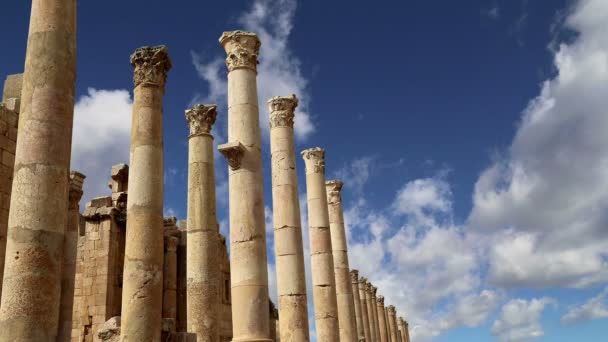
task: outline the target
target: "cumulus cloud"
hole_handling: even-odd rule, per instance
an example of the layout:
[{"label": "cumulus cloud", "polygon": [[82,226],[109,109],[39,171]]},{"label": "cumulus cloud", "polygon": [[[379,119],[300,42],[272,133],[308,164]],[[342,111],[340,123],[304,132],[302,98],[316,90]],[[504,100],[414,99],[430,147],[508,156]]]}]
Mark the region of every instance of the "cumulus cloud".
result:
[{"label": "cumulus cloud", "polygon": [[75,104],[74,113],[74,121],[71,168],[87,175],[84,185],[84,193],[82,199],[83,204],[95,197],[109,195],[108,182],[110,178],[110,170],[112,165],[120,163],[128,163],[129,159],[132,101],[130,94],[127,90],[101,90],[89,88],[86,94],[80,97]]},{"label": "cumulus cloud", "polygon": [[[608,117],[605,105],[605,95],[608,90],[608,3],[600,0],[580,0],[565,21],[566,28],[579,34],[573,42],[559,44],[554,57],[556,75],[542,83],[540,95],[531,101],[523,113],[517,132],[505,156],[483,171],[476,184],[473,198],[474,206],[469,219],[470,225],[476,230],[495,235],[499,240],[490,254],[490,280],[497,286],[524,286],[546,287],[553,286],[584,287],[608,281],[608,263],[605,258],[605,252],[608,248],[608,175],[608,135]],[[496,233],[509,229],[505,236]]]},{"label": "cumulus cloud", "polygon": [[[309,80],[301,73],[301,63],[289,47],[289,38],[294,25],[294,20],[297,4],[296,0],[256,0],[248,10],[239,16],[238,23],[245,30],[255,32],[259,37],[262,43],[260,51],[260,63],[258,67],[258,96],[260,107],[260,124],[266,138],[269,134],[269,115],[266,103],[271,96],[295,94],[299,97],[299,105],[296,111],[294,128],[296,138],[302,141],[315,131],[310,112],[310,93],[308,87]],[[226,104],[227,100],[226,68],[224,64],[224,57],[217,57],[210,60],[206,60],[194,52],[193,62],[200,77],[209,84],[209,96],[199,96],[196,100],[203,99],[221,104]]]},{"label": "cumulus cloud", "polygon": [[502,307],[500,316],[493,324],[491,330],[492,334],[496,336],[499,341],[510,342],[526,341],[535,338],[540,337],[544,335],[544,331],[540,323],[540,317],[542,313],[548,305],[556,304],[552,298],[542,297],[544,298],[527,300],[521,299],[513,299],[508,302]]},{"label": "cumulus cloud", "polygon": [[580,305],[571,306],[566,314],[561,318],[561,322],[565,324],[571,324],[583,321],[608,318],[608,288],[605,289],[585,303]]}]

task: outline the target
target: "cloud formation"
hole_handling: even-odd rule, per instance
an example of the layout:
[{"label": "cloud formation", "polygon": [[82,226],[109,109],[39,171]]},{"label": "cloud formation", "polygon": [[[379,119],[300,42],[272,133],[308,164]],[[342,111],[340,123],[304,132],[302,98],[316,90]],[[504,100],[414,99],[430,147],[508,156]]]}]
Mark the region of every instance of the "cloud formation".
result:
[{"label": "cloud formation", "polygon": [[540,337],[544,335],[544,331],[540,323],[540,317],[542,313],[548,305],[556,304],[554,299],[544,297],[539,299],[523,300],[525,299],[515,299],[511,300],[502,307],[500,316],[493,324],[491,330],[492,334],[496,336],[500,342],[511,342],[526,341],[530,339]]},{"label": "cloud formation", "polygon": [[585,303],[581,305],[573,306],[569,308],[567,313],[561,318],[561,322],[565,324],[572,324],[583,321],[608,318],[608,287]]}]

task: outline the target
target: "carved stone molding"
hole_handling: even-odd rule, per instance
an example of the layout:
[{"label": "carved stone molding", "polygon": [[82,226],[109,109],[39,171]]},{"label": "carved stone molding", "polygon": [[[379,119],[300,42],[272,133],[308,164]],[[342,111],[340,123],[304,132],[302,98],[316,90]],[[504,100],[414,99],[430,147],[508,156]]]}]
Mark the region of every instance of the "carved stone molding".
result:
[{"label": "carved stone molding", "polygon": [[325,173],[325,152],[322,148],[316,147],[314,148],[308,149],[301,152],[301,154],[305,161],[306,169],[306,173]]},{"label": "carved stone molding", "polygon": [[375,297],[377,292],[377,287],[370,284],[372,295],[373,296]]},{"label": "carved stone molding", "polygon": [[215,122],[217,117],[217,105],[213,104],[198,104],[185,111],[186,119],[189,125],[190,133],[190,137],[203,134],[209,134],[211,130],[212,126]]},{"label": "carved stone molding", "polygon": [[82,197],[83,193],[83,187],[84,179],[87,177],[81,173],[76,171],[71,171],[69,178],[69,209],[77,209],[79,202]]},{"label": "carved stone molding", "polygon": [[240,169],[241,165],[242,158],[245,151],[245,147],[239,142],[233,142],[220,145],[218,147],[219,152],[225,157],[230,167],[233,171]]},{"label": "carved stone molding", "polygon": [[387,309],[389,314],[393,315],[396,314],[396,309],[393,305],[389,305]]},{"label": "carved stone molding", "polygon": [[250,69],[257,72],[258,59],[261,42],[255,33],[242,31],[232,31],[228,32],[224,32],[219,40],[220,43],[227,53],[226,65],[230,71],[243,68]]},{"label": "carved stone molding", "polygon": [[343,182],[339,180],[331,180],[325,182],[328,200],[329,204],[340,203],[341,201],[341,190],[343,186]]},{"label": "carved stone molding", "polygon": [[365,286],[366,282],[367,284],[367,279],[365,277],[361,277],[360,276],[359,281],[360,286]]},{"label": "carved stone molding", "polygon": [[293,94],[289,96],[276,96],[271,98],[268,102],[270,117],[270,128],[279,127],[288,127],[293,128],[294,124],[295,110],[298,105],[298,98]]},{"label": "carved stone molding", "polygon": [[353,283],[357,283],[358,281],[358,270],[351,270],[350,273],[351,282]]},{"label": "carved stone molding", "polygon": [[134,67],[134,86],[144,85],[164,87],[166,80],[168,71],[172,68],[172,64],[168,54],[168,50],[166,46],[162,45],[161,46],[149,47],[143,47],[136,49],[130,58],[131,65]]},{"label": "carved stone molding", "polygon": [[177,251],[177,247],[179,243],[179,238],[171,236],[166,236],[164,246],[165,244],[165,250],[168,252],[175,252]]},{"label": "carved stone molding", "polygon": [[383,306],[384,304],[384,297],[382,296],[378,296],[376,299],[377,304],[379,304]]}]

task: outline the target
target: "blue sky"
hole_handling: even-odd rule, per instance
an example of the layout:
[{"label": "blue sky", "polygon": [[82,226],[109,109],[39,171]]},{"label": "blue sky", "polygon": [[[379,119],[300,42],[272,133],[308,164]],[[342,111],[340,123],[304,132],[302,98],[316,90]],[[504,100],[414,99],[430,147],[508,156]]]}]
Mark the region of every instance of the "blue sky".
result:
[{"label": "blue sky", "polygon": [[[608,3],[602,0],[390,1],[183,1],[170,5],[165,0],[106,1],[100,2],[80,1],[78,16],[78,68],[73,157],[73,167],[88,175],[83,202],[106,193],[111,164],[128,162],[132,77],[129,54],[141,45],[167,44],[173,61],[166,90],[164,110],[165,144],[165,212],[183,219],[186,215],[187,127],[183,111],[196,102],[217,102],[221,113],[213,131],[217,143],[226,142],[225,55],[217,41],[222,31],[238,29],[254,30],[263,39],[258,79],[262,121],[271,297],[276,297],[274,274],[267,110],[264,104],[270,96],[294,93],[301,99],[296,121],[297,151],[316,145],[327,149],[327,178],[341,178],[346,183],[343,192],[352,267],[360,269],[409,323],[414,341],[602,341],[608,332],[608,151],[608,116],[604,103],[608,87]],[[22,71],[29,14],[29,2],[4,3],[0,24],[4,47],[0,65],[0,77]],[[227,232],[227,167],[223,158],[217,157],[218,218],[223,232]],[[301,201],[305,202],[304,165],[298,156]],[[305,244],[307,240],[306,205],[302,203]]]}]

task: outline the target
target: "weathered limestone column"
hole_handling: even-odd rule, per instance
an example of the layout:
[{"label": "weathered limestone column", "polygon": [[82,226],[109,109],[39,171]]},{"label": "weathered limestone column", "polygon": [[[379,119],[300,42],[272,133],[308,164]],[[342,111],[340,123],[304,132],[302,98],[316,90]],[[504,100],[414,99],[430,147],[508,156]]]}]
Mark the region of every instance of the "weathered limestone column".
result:
[{"label": "weathered limestone column", "polygon": [[357,337],[358,341],[366,340],[365,339],[364,326],[362,318],[361,308],[361,304],[359,292],[359,287],[358,270],[351,270],[350,273],[354,305],[356,322],[357,333]]},{"label": "weathered limestone column", "polygon": [[369,324],[370,330],[369,328],[370,334],[370,339],[375,342],[377,341],[376,336],[376,326],[373,312],[375,311],[375,299],[372,299],[372,286],[370,282],[366,282],[365,286],[366,306]]},{"label": "weathered limestone column", "polygon": [[278,296],[280,340],[286,342],[309,341],[309,330],[307,306],[306,281],[304,265],[304,258],[295,153],[293,123],[294,125],[294,114],[298,101],[295,95],[284,97],[273,97],[268,101],[270,117],[270,137],[272,169],[273,216],[275,240],[275,252]]},{"label": "weathered limestone column", "polygon": [[188,122],[190,131],[189,140],[188,193],[187,238],[188,243],[187,252],[187,331],[196,334],[198,342],[215,342],[219,340],[219,328],[220,292],[219,227],[217,222],[216,211],[215,181],[213,147],[213,137],[210,133],[217,116],[216,105],[197,105],[186,111],[186,118]]},{"label": "weathered limestone column", "polygon": [[384,306],[384,297],[379,295],[376,299],[376,305],[379,327],[380,342],[389,342],[388,332],[387,328],[386,321]]},{"label": "weathered limestone column", "polygon": [[268,310],[268,275],[267,264],[261,144],[256,78],[260,41],[254,33],[235,31],[223,33],[219,41],[227,53],[226,64],[229,70],[228,77],[228,143],[217,147],[225,157],[230,167],[229,176],[229,187],[231,270],[233,341],[268,341],[270,337]]},{"label": "weathered limestone column", "polygon": [[155,342],[160,340],[163,282],[163,200],[164,196],[163,171],[163,131],[162,127],[163,107],[163,97],[167,74],[171,66],[166,46],[138,48],[131,57],[131,63],[134,68],[134,97],[131,136],[129,184],[129,192],[127,200],[127,220],[121,319],[121,341],[130,341]]},{"label": "weathered limestone column", "polygon": [[170,318],[176,321],[177,315],[177,249],[179,242],[179,238],[172,236],[166,236],[164,245],[165,249],[163,277],[163,295],[162,318]]},{"label": "weathered limestone column", "polygon": [[61,298],[59,322],[58,342],[71,341],[72,323],[72,317],[74,302],[74,293],[76,269],[77,250],[80,221],[79,202],[83,193],[83,184],[86,177],[82,174],[73,170],[70,174],[69,187],[68,222],[66,227],[63,250],[64,248],[62,271],[61,294]]},{"label": "weathered limestone column", "polygon": [[389,332],[391,337],[391,341],[396,341],[396,342],[400,341],[398,338],[397,332],[396,315],[396,311],[394,306],[390,305],[388,308],[389,326]]},{"label": "weathered limestone column", "polygon": [[399,329],[401,332],[402,339],[400,340],[403,342],[410,342],[409,335],[409,327],[407,321],[406,321],[401,317],[399,317],[398,320],[398,325]]},{"label": "weathered limestone column", "polygon": [[336,295],[338,307],[338,313],[340,337],[340,341],[344,342],[353,341],[357,341],[357,333],[355,312],[353,298],[352,286],[350,280],[349,269],[350,271],[347,248],[347,242],[344,221],[341,194],[341,190],[343,186],[343,182],[336,180],[326,182],[326,187],[328,206],[330,226],[336,288]]},{"label": "weathered limestone column", "polygon": [[388,309],[385,305],[384,310],[384,311],[386,326],[387,333],[388,337],[388,340],[391,342],[393,342],[391,338],[390,331],[389,320]]},{"label": "weathered limestone column", "polygon": [[301,154],[305,161],[308,208],[308,215],[310,242],[311,264],[314,306],[317,340],[330,342],[339,341],[339,327],[337,307],[331,237],[325,183],[325,151],[320,148],[305,149]]},{"label": "weathered limestone column", "polygon": [[76,0],[33,0],[32,4],[23,83],[19,123],[19,136],[17,140],[8,226],[2,297],[0,308],[0,341],[51,341],[57,338],[60,307],[64,239],[64,234],[68,221],[68,184],[70,165],[76,67]]},{"label": "weathered limestone column", "polygon": [[360,301],[362,321],[364,330],[364,335],[365,341],[372,341],[370,325],[368,312],[367,307],[367,293],[366,289],[367,283],[367,279],[362,276],[359,280],[359,289]]},{"label": "weathered limestone column", "polygon": [[372,312],[374,327],[374,337],[376,341],[380,341],[380,336],[379,319],[377,313],[376,305],[377,301],[376,295],[377,291],[377,287],[372,285],[371,288],[371,300],[373,305],[372,306]]}]

